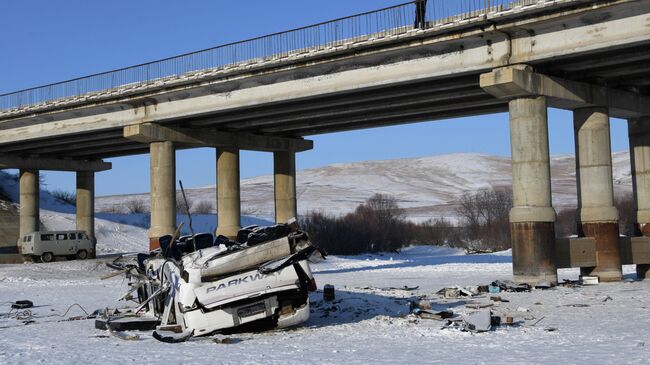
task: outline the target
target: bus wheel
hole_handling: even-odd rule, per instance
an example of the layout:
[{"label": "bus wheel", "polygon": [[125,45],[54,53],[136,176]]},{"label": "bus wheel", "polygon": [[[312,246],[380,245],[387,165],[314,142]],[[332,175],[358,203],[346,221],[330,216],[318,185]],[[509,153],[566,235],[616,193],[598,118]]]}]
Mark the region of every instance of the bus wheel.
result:
[{"label": "bus wheel", "polygon": [[49,252],[48,252],[41,254],[41,260],[46,263],[52,262],[54,258],[53,254]]},{"label": "bus wheel", "polygon": [[86,259],[88,258],[88,254],[86,250],[79,250],[76,255],[77,259]]}]

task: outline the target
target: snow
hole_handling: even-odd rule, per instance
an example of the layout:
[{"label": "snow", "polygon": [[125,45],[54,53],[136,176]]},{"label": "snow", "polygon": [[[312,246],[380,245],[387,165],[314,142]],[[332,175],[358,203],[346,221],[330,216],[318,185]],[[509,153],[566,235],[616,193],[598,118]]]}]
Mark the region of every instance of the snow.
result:
[{"label": "snow", "polygon": [[[100,276],[111,271],[103,265],[109,258],[79,261],[63,261],[47,264],[0,265],[0,314],[10,311],[7,302],[22,299],[34,300],[35,323],[27,325],[0,315],[0,364],[46,363],[53,364],[91,363],[120,364],[128,362],[162,363],[287,364],[322,363],[328,364],[407,363],[529,363],[533,364],[580,363],[616,364],[627,363],[646,363],[650,352],[650,336],[647,329],[650,324],[650,282],[641,281],[603,284],[573,288],[563,287],[526,293],[503,293],[497,294],[510,302],[497,302],[492,309],[496,314],[510,315],[521,325],[510,327],[502,326],[491,332],[473,334],[451,329],[441,329],[442,322],[418,319],[408,315],[408,300],[431,301],[461,314],[470,312],[464,302],[489,303],[487,296],[462,300],[443,299],[434,293],[446,286],[487,284],[496,279],[511,279],[511,257],[508,251],[492,254],[465,255],[462,251],[453,248],[420,246],[407,248],[400,253],[329,257],[326,261],[312,265],[320,289],[325,284],[336,285],[335,302],[323,302],[321,290],[311,295],[312,313],[309,321],[296,329],[214,336],[179,344],[158,343],[149,332],[129,332],[140,336],[139,340],[127,341],[111,336],[105,331],[95,330],[93,320],[63,321],[61,315],[75,302],[87,310],[123,305],[114,301],[126,290],[126,282],[120,277],[100,281]],[[67,317],[85,314],[78,308],[73,307]],[[417,290],[388,289],[388,287],[418,286]],[[231,344],[215,343],[215,339],[230,339]]]}]

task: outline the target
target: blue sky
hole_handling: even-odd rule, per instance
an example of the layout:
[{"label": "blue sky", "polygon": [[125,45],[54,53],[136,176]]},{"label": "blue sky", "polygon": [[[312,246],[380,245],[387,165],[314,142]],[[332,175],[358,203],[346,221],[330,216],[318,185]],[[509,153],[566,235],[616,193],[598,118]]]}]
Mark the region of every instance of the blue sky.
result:
[{"label": "blue sky", "polygon": [[[0,16],[0,94],[25,88],[136,64],[217,45],[311,24],[405,2],[384,0],[349,0],[307,1],[303,0],[201,1],[138,0],[87,1],[73,0],[44,1],[22,0],[4,3]],[[311,137],[315,143],[314,150],[298,154],[297,169],[317,167],[333,163],[402,158],[461,152],[473,152],[509,156],[508,114],[498,114],[316,136]],[[97,175],[97,195],[143,192],[149,191],[149,159],[147,155],[111,159],[114,169]],[[177,152],[177,176],[188,187],[215,184],[215,149],[195,149]],[[571,112],[551,109],[549,113],[550,147],[552,154],[574,154]],[[272,154],[243,151],[241,158],[242,179],[272,173]],[[75,178],[73,173],[45,172],[48,189],[74,190]],[[612,148],[615,152],[628,149],[626,121],[612,119]]]}]

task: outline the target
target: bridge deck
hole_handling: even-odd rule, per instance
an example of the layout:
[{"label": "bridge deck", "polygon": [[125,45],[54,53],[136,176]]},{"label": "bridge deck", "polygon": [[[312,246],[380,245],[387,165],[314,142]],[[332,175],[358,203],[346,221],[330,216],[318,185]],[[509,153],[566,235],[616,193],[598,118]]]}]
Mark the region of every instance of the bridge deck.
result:
[{"label": "bridge deck", "polygon": [[122,127],[132,124],[154,122],[167,125],[286,136],[298,136],[507,111],[506,102],[486,94],[479,86],[479,75],[496,67],[520,63],[531,64],[538,72],[647,94],[650,89],[650,36],[648,32],[650,1],[539,1],[535,5],[481,15],[424,30],[409,29],[381,38],[358,39],[355,43],[207,72],[187,75],[168,81],[118,89],[99,95],[66,100],[46,105],[36,105],[0,113],[0,153],[38,155],[91,159],[128,155],[148,152],[148,146],[122,138]]}]

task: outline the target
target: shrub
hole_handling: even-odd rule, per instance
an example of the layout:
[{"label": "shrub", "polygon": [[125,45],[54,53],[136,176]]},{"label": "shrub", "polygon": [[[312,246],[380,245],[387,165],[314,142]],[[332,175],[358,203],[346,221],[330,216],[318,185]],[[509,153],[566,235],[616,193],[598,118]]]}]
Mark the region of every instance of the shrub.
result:
[{"label": "shrub", "polygon": [[509,212],[512,207],[512,193],[510,187],[491,190],[482,190],[475,193],[465,193],[460,200],[460,205],[456,212],[461,218],[461,224],[464,228],[466,237],[467,246],[471,248],[483,250],[503,250],[511,247],[511,241],[509,217]]},{"label": "shrub", "polygon": [[188,197],[186,202],[182,194],[178,193],[176,195],[176,208],[177,214],[187,214],[190,210],[192,206],[192,200]]},{"label": "shrub", "polygon": [[202,201],[197,204],[195,204],[192,208],[193,213],[198,214],[210,214],[214,211],[214,206],[211,202],[207,201]]},{"label": "shrub", "polygon": [[124,214],[124,210],[122,206],[123,205],[112,205],[101,208],[99,211],[103,213],[114,214]]},{"label": "shrub", "polygon": [[124,205],[129,213],[134,214],[140,214],[147,213],[150,211],[149,210],[145,203],[142,199],[138,198],[134,198],[125,202]]}]

